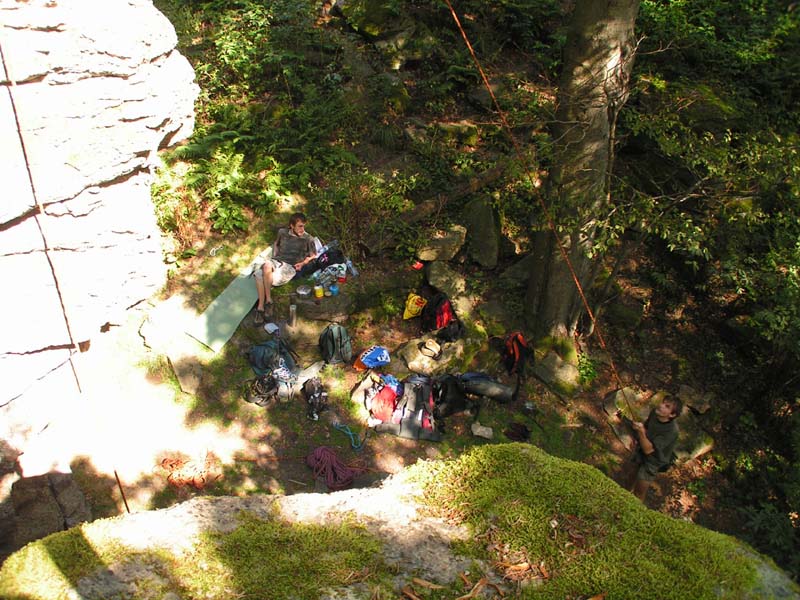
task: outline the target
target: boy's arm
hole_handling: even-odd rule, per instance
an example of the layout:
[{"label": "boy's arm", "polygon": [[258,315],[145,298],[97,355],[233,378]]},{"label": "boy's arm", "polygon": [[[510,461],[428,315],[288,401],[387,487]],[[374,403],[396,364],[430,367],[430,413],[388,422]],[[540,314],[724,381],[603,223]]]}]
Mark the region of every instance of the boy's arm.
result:
[{"label": "boy's arm", "polygon": [[294,266],[297,271],[301,270],[311,262],[317,258],[316,248],[313,242],[313,238],[309,238],[312,240],[307,244],[306,253],[306,257],[300,262],[295,264]]},{"label": "boy's arm", "polygon": [[644,423],[640,422],[633,422],[631,425],[637,436],[642,451],[646,456],[651,454],[656,450],[649,438],[647,437]]}]

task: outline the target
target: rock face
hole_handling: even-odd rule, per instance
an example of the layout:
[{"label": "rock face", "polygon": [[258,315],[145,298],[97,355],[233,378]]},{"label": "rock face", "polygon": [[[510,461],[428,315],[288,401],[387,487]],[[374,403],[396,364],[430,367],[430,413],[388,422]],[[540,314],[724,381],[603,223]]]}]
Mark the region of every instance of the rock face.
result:
[{"label": "rock face", "polygon": [[175,50],[177,42],[174,28],[149,0],[76,0],[68,2],[0,0],[0,135],[0,177],[3,182],[3,200],[0,204],[0,271],[4,276],[4,293],[0,298],[0,378],[4,382],[0,405],[0,437],[19,449],[30,435],[48,425],[53,402],[63,403],[78,385],[72,362],[78,350],[91,352],[91,340],[100,335],[103,325],[121,322],[127,309],[153,294],[166,280],[160,240],[150,196],[156,152],[188,137],[194,127],[194,102],[199,91],[189,62]]},{"label": "rock face", "polygon": [[12,487],[11,499],[15,514],[16,525],[13,547],[19,548],[30,542],[57,531],[65,530],[79,523],[91,520],[91,513],[84,496],[70,474],[62,473],[52,473],[17,480]]}]

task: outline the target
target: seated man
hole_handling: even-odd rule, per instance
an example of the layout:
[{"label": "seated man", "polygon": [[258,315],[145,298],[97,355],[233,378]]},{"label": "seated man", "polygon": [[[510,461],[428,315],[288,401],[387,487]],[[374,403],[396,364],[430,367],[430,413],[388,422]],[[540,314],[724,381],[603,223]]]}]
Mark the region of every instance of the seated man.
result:
[{"label": "seated man", "polygon": [[636,458],[640,465],[631,491],[643,502],[648,490],[659,472],[666,470],[672,462],[672,457],[678,438],[679,431],[675,419],[680,415],[682,408],[682,402],[678,398],[666,396],[657,407],[652,410],[645,422],[633,422],[632,427],[636,435],[639,446]]},{"label": "seated man", "polygon": [[303,276],[313,272],[317,255],[315,239],[305,231],[307,219],[303,213],[297,212],[290,217],[288,229],[284,228],[279,229],[277,238],[272,247],[272,257],[266,260],[260,268],[256,268],[254,273],[258,297],[255,321],[256,325],[264,324],[265,318],[272,315],[271,287],[286,284],[297,276]]}]

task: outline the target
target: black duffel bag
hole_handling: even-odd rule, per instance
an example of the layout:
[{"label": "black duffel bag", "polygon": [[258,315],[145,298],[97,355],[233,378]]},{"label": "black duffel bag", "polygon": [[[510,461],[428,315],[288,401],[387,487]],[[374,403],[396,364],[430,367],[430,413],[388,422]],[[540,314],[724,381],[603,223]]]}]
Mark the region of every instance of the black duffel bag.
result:
[{"label": "black duffel bag", "polygon": [[487,374],[478,372],[470,372],[459,375],[459,379],[463,389],[466,393],[483,396],[501,403],[507,403],[514,399],[516,391],[514,387],[501,383]]}]

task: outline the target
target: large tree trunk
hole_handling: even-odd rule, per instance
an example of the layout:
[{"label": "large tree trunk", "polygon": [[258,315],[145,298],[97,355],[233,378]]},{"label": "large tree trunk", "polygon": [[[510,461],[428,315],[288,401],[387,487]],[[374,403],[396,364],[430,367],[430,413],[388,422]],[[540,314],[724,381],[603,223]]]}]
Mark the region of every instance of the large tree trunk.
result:
[{"label": "large tree trunk", "polygon": [[[564,67],[559,87],[556,117],[552,130],[554,145],[554,162],[548,181],[549,211],[559,231],[561,249],[547,223],[541,223],[534,237],[534,253],[538,258],[530,277],[526,300],[526,321],[536,336],[573,336],[584,307],[575,282],[576,277],[584,290],[589,286],[594,271],[591,253],[596,230],[596,219],[609,209],[609,182],[613,159],[614,131],[618,112],[626,100],[635,47],[634,28],[640,0],[578,0],[573,13],[564,56]],[[563,258],[562,249],[573,267],[574,275]]]}]

